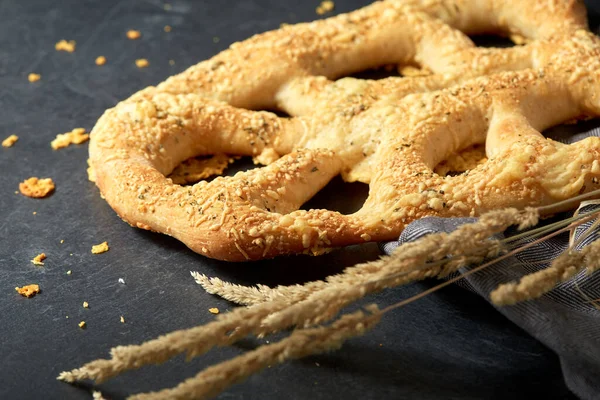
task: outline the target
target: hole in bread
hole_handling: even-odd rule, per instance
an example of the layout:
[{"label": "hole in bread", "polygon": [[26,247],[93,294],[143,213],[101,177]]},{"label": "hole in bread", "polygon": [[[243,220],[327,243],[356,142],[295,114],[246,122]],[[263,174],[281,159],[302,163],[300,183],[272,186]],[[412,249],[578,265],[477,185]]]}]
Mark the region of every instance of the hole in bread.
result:
[{"label": "hole in bread", "polygon": [[237,172],[251,170],[260,166],[254,164],[251,157],[232,156],[224,154],[217,154],[217,155],[193,157],[183,162],[175,168],[173,172],[168,177],[172,179],[174,183],[184,186],[188,185],[192,185],[203,180],[210,181],[216,177],[224,175],[229,176],[234,176]]},{"label": "hole in bread", "polygon": [[478,35],[469,36],[474,43],[477,47],[494,48],[506,48],[526,44],[527,39],[522,36],[516,34],[509,37],[505,36],[496,35],[490,34],[482,34]]},{"label": "hole in bread", "polygon": [[274,108],[270,108],[272,109],[256,110],[254,111],[263,111],[270,112],[276,115],[280,118],[289,118],[291,117],[289,114],[282,110]]},{"label": "hole in bread", "polygon": [[299,208],[303,210],[318,209],[325,209],[339,212],[344,215],[351,214],[359,210],[363,205],[368,196],[369,190],[369,185],[358,182],[349,183],[344,181],[338,176],[334,178],[322,189],[314,196]]},{"label": "hole in bread", "polygon": [[[462,174],[470,170],[487,161],[484,144],[477,144],[464,149],[457,153],[453,154],[445,160],[440,162],[434,169],[435,173],[441,176],[454,176]],[[600,119],[583,119],[568,121],[559,125],[546,129],[542,133],[545,137],[563,143],[574,143],[590,136],[595,136],[600,137]]]},{"label": "hole in bread", "polygon": [[[430,70],[414,62],[410,62],[405,64],[386,64],[363,70],[357,71],[347,75],[336,77],[337,80],[346,77],[369,80],[379,80],[391,77],[412,77],[427,76],[433,74]],[[478,35],[469,36],[477,47],[492,48],[506,48],[526,44],[527,40],[525,37],[515,34],[509,37],[500,35],[488,34],[478,34]]]},{"label": "hole in bread", "polygon": [[[252,157],[238,157],[223,155],[198,157],[186,160],[177,167],[169,177],[175,183],[183,186],[192,185],[202,180],[210,181],[219,176],[232,176],[239,172],[246,171],[262,167],[253,163]],[[359,182],[347,183],[338,175],[300,208],[304,210],[315,209],[326,209],[344,214],[352,214],[360,209],[368,196],[369,186]]]},{"label": "hole in bread", "polygon": [[[403,64],[399,65],[389,64],[374,68],[356,72],[348,77],[360,79],[377,80],[393,77],[405,77],[426,76],[431,74],[431,71],[416,64]],[[343,78],[341,77],[337,79]]]},{"label": "hole in bread", "polygon": [[[278,117],[282,119],[287,119],[292,117],[284,110],[278,108],[275,104],[266,107],[262,107],[258,106],[253,108],[248,108],[247,110],[255,112],[268,112],[274,114]],[[244,108],[238,107],[239,108],[243,109]]]},{"label": "hole in bread", "polygon": [[[384,79],[390,77],[397,77],[401,76],[396,65],[388,64],[390,65],[386,65],[377,67],[355,72],[348,77],[360,79],[375,80]],[[343,78],[342,76],[337,79]]]},{"label": "hole in bread", "polygon": [[542,133],[545,137],[563,143],[573,143],[584,139],[589,136],[600,136],[600,118],[582,118],[579,120],[568,121],[562,124],[546,129]]},{"label": "hole in bread", "polygon": [[435,173],[441,176],[454,176],[462,174],[474,168],[483,163],[487,160],[485,153],[485,144],[476,144],[453,154],[438,164],[434,169]]}]

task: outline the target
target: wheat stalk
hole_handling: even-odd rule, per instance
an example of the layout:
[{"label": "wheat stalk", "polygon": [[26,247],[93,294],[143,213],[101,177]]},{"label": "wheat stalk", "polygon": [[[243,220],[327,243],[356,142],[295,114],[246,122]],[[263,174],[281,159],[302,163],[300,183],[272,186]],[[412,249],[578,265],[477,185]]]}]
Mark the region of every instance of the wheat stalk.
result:
[{"label": "wheat stalk", "polygon": [[[537,229],[531,234],[539,238],[535,242],[509,249],[524,236],[501,241],[489,238],[516,223],[521,229],[537,224],[539,210],[529,209],[522,212],[511,209],[484,214],[476,223],[463,225],[450,234],[441,233],[429,235],[414,242],[401,245],[389,256],[373,262],[357,265],[323,281],[272,289],[265,286],[250,289],[194,274],[197,279],[215,293],[230,292],[229,296],[252,306],[248,308],[238,308],[229,313],[220,315],[217,320],[206,325],[171,333],[140,345],[115,347],[111,352],[111,359],[93,361],[78,369],[61,373],[58,378],[70,382],[85,379],[93,379],[99,382],[128,370],[151,364],[158,364],[180,353],[187,353],[188,358],[202,354],[215,346],[229,345],[250,334],[261,336],[294,326],[298,327],[285,339],[209,368],[174,388],[154,393],[136,395],[134,399],[183,398],[204,398],[212,396],[270,364],[338,347],[344,341],[373,327],[385,313],[416,300],[455,281],[478,271],[561,232],[588,221],[597,216],[600,212],[575,217],[542,229]],[[473,262],[480,262],[489,257],[493,259],[425,292],[379,311],[371,307],[371,314],[357,313],[342,316],[328,326],[315,326],[336,317],[342,308],[367,295],[383,289],[432,276],[441,277]],[[600,240],[587,247],[585,252],[571,252],[552,263],[556,270],[563,269],[557,276],[565,277],[565,271],[571,272],[570,267],[580,261],[584,261],[590,273],[600,268]],[[516,301],[526,299],[517,285],[506,292],[517,293]],[[550,280],[540,279],[545,283],[539,287],[543,290],[548,290]],[[508,243],[509,251],[501,254]]]},{"label": "wheat stalk", "polygon": [[[250,334],[263,335],[295,325],[305,326],[325,321],[335,316],[340,309],[367,294],[389,287],[442,273],[441,265],[429,269],[412,271],[410,266],[425,264],[428,260],[441,261],[449,253],[457,253],[462,250],[462,254],[480,259],[489,254],[490,249],[498,249],[497,241],[488,240],[489,236],[502,231],[514,223],[526,226],[537,223],[537,212],[532,209],[520,212],[514,209],[500,211],[495,211],[484,216],[476,223],[464,225],[451,234],[434,234],[417,241],[400,246],[388,260],[382,259],[364,266],[370,270],[379,271],[378,280],[373,280],[373,275],[367,275],[368,282],[364,285],[354,285],[352,279],[344,280],[317,292],[301,293],[302,301],[290,305],[290,299],[281,296],[272,301],[259,304],[250,308],[241,308],[219,316],[217,320],[206,325],[171,333],[140,345],[122,346],[111,349],[111,360],[95,360],[78,369],[60,374],[59,379],[69,382],[85,379],[93,379],[99,382],[128,370],[151,364],[159,364],[180,353],[187,353],[188,357],[200,355],[215,346],[229,345]],[[380,278],[400,272],[408,273],[396,279],[386,281]],[[360,277],[360,266],[353,270],[359,273],[353,277]],[[465,243],[464,237],[470,238]]]},{"label": "wheat stalk", "polygon": [[228,387],[269,366],[290,360],[339,348],[347,339],[362,335],[373,327],[380,321],[382,314],[374,304],[367,307],[369,314],[359,311],[343,316],[329,326],[322,326],[306,329],[296,329],[286,338],[273,344],[265,345],[224,362],[208,368],[191,378],[170,389],[165,389],[158,392],[148,393],[131,396],[129,400],[189,399],[201,399],[213,397]]}]

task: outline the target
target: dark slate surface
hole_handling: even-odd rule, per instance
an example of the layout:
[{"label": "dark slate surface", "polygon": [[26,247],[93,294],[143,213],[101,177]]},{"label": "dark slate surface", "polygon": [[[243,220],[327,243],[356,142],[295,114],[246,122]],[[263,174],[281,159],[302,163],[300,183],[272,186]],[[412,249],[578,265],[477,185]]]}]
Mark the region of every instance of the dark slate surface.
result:
[{"label": "dark slate surface", "polygon": [[[380,254],[374,245],[346,249],[318,258],[294,257],[247,264],[229,264],[200,257],[176,241],[160,235],[133,229],[118,219],[86,177],[86,145],[52,151],[48,145],[55,135],[79,126],[90,129],[104,110],[142,87],[156,83],[250,35],[289,23],[314,19],[317,0],[297,5],[273,0],[235,1],[171,1],[172,10],[165,10],[163,1],[0,0],[0,138],[16,133],[21,138],[13,148],[0,150],[0,399],[89,399],[90,385],[72,386],[54,380],[58,373],[99,357],[106,357],[111,346],[144,341],[175,329],[191,327],[214,319],[207,308],[231,309],[232,305],[207,294],[189,277],[190,269],[240,283],[288,284],[321,278],[355,262],[375,258]],[[221,399],[322,399],[341,398],[390,399],[571,398],[561,379],[559,362],[551,352],[517,328],[476,295],[452,286],[389,315],[369,336],[351,341],[338,352],[273,367],[222,394]],[[97,387],[109,398],[119,399],[133,393],[172,386],[209,365],[237,354],[263,341],[245,341],[236,347],[216,350],[187,364],[180,357],[161,366],[128,373]],[[348,211],[359,206],[367,191],[362,184],[346,185],[336,179],[312,204]],[[49,199],[33,200],[14,193],[19,182],[31,176],[53,177],[57,190]],[[432,282],[395,289],[369,299],[385,306],[429,288]],[[13,287],[38,282],[43,292],[30,300],[19,296]],[[76,53],[55,52],[53,45],[60,39],[77,40]],[[336,1],[336,12],[351,10],[369,1]],[[90,247],[107,239],[111,247],[108,253],[91,256]],[[29,260],[42,251],[48,255],[45,267],[35,267]],[[125,39],[127,29],[139,29],[144,36],[135,42]],[[135,58],[148,58],[151,67],[141,70],[134,66]],[[29,72],[41,73],[42,80],[32,85],[26,80]],[[94,66],[94,59],[101,54],[109,60],[104,67]],[[82,319],[89,324],[86,330],[76,327]],[[162,30],[167,24],[174,28],[170,34]],[[90,309],[82,309],[82,301],[90,302]],[[127,323],[118,322],[121,314]]]}]

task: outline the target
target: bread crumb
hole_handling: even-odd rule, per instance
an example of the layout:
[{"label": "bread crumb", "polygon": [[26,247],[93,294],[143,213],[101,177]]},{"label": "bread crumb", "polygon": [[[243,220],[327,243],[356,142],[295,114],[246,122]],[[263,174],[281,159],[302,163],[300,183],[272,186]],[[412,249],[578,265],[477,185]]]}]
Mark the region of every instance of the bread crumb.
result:
[{"label": "bread crumb", "polygon": [[69,269],[66,273],[67,275],[71,275],[72,273],[71,269],[70,271]]},{"label": "bread crumb", "polygon": [[135,40],[141,37],[141,35],[140,31],[134,30],[128,30],[126,34],[127,38],[131,40]]},{"label": "bread crumb", "polygon": [[164,28],[164,32],[171,32],[172,28],[171,26],[167,25],[165,25]]},{"label": "bread crumb", "polygon": [[137,59],[135,62],[136,66],[139,68],[144,68],[149,66],[149,63],[147,59]]},{"label": "bread crumb", "polygon": [[109,249],[108,243],[106,241],[102,243],[97,245],[93,245],[91,251],[94,254],[100,254],[108,251]]},{"label": "bread crumb", "polygon": [[72,144],[80,144],[85,142],[89,140],[89,134],[87,134],[84,128],[76,128],[71,131],[63,134],[58,134],[55,139],[51,143],[51,147],[55,150],[67,147]]},{"label": "bread crumb", "polygon": [[28,75],[28,79],[31,83],[39,81],[41,79],[41,75],[36,73],[31,73]]},{"label": "bread crumb", "polygon": [[43,266],[44,265],[43,260],[44,260],[48,257],[44,254],[46,253],[40,253],[31,260],[31,262],[35,265],[39,266]]},{"label": "bread crumb", "polygon": [[95,64],[99,66],[105,65],[106,61],[106,57],[104,56],[98,56],[95,61]]},{"label": "bread crumb", "polygon": [[33,215],[37,215],[37,212],[35,211],[32,212]]},{"label": "bread crumb", "polygon": [[121,323],[125,323],[124,315],[123,317],[121,314],[120,319],[120,321]]},{"label": "bread crumb", "polygon": [[107,400],[100,391],[94,391],[93,390],[92,395],[93,400]]},{"label": "bread crumb", "polygon": [[318,15],[322,15],[333,10],[335,5],[333,1],[322,1],[318,7],[316,8],[316,12]]},{"label": "bread crumb", "polygon": [[213,308],[209,308],[209,310],[208,311],[213,314],[219,314],[219,309],[215,307]]},{"label": "bread crumb", "polygon": [[60,244],[63,244],[65,240],[63,239],[61,239],[60,242]]},{"label": "bread crumb", "polygon": [[169,64],[172,66],[175,65],[175,61],[173,60],[169,60]]},{"label": "bread crumb", "polygon": [[79,322],[78,326],[82,329],[84,329],[86,326],[86,322],[84,321],[80,321],[82,322]]},{"label": "bread crumb", "polygon": [[220,38],[215,36],[214,38],[213,36],[213,43],[218,43],[220,40]]},{"label": "bread crumb", "polygon": [[71,53],[75,51],[76,46],[76,42],[73,40],[67,41],[63,39],[64,40],[61,40],[55,44],[55,50],[58,51],[65,51]]},{"label": "bread crumb", "polygon": [[45,197],[52,192],[55,188],[54,183],[51,178],[47,178],[39,179],[36,177],[32,177],[24,181],[19,184],[19,189],[22,194],[29,197],[36,198],[41,198]]},{"label": "bread crumb", "polygon": [[89,303],[86,301],[84,301],[83,304],[83,308],[89,308]]},{"label": "bread crumb", "polygon": [[29,298],[34,296],[41,291],[38,284],[30,284],[20,287],[15,287],[15,290],[21,295]]},{"label": "bread crumb", "polygon": [[19,139],[17,135],[12,134],[2,141],[2,146],[8,148],[8,147],[12,147],[18,140]]},{"label": "bread crumb", "polygon": [[125,284],[125,282],[123,278],[119,278],[118,281],[120,284]]}]

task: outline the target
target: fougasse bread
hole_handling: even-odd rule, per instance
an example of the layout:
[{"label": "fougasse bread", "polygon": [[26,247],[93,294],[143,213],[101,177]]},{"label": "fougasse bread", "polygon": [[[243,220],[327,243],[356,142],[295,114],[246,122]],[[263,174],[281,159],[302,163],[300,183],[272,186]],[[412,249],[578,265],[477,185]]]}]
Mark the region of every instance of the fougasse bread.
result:
[{"label": "fougasse bread", "polygon": [[[357,11],[314,22],[291,25],[249,38],[154,87],[146,88],[104,113],[91,133],[90,162],[103,197],[123,220],[134,226],[174,236],[196,252],[217,259],[233,261],[254,260],[295,253],[320,254],[327,249],[365,242],[396,239],[408,223],[426,216],[472,216],[497,208],[547,205],[600,187],[600,138],[592,137],[568,146],[542,137],[543,129],[574,119],[600,115],[600,39],[588,30],[584,4],[573,0],[388,0],[375,3]],[[263,167],[186,186],[176,184],[167,176],[182,162],[196,155],[253,156]],[[349,215],[324,209],[298,210],[301,206],[339,173],[345,180],[369,183],[369,195],[361,210]],[[463,174],[447,176],[434,173],[435,165],[468,146],[485,143],[486,160]],[[366,80],[347,77],[350,73],[386,64],[419,65],[430,75]],[[499,49],[476,47],[467,35],[493,33],[521,38],[525,45]],[[264,110],[281,109],[289,118]]]}]

